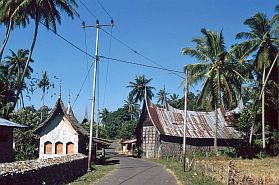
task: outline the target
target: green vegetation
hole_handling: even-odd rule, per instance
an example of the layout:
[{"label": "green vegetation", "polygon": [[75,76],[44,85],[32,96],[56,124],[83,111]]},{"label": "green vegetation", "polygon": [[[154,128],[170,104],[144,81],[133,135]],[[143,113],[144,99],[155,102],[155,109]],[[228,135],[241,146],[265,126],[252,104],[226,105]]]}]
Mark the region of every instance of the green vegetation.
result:
[{"label": "green vegetation", "polygon": [[[204,82],[201,90],[196,94],[189,92],[187,99],[188,105],[188,110],[198,110],[215,111],[222,105],[228,110],[235,109],[243,100],[244,108],[243,113],[236,118],[239,131],[241,132],[245,142],[240,144],[234,152],[245,157],[251,157],[269,155],[278,155],[279,140],[278,127],[278,75],[279,21],[278,17],[279,7],[277,4],[274,16],[268,18],[264,13],[256,13],[244,21],[247,31],[236,34],[236,39],[242,39],[230,47],[226,47],[223,35],[223,30],[217,32],[202,28],[201,32],[202,36],[193,38],[194,47],[187,47],[182,50],[183,54],[195,58],[197,63],[188,65],[190,85],[199,82]],[[34,115],[39,113],[40,122],[44,120],[48,111],[44,106],[45,96],[49,88],[54,87],[45,70],[40,80],[33,77],[32,58],[40,26],[43,23],[47,29],[52,29],[56,33],[56,25],[61,23],[61,12],[65,13],[71,19],[80,15],[75,10],[78,6],[75,0],[67,0],[63,1],[57,0],[0,0],[0,26],[7,28],[0,51],[0,116],[9,119],[31,126],[28,130],[18,131],[15,138],[19,137],[16,148],[21,140],[29,143],[27,147],[23,146],[16,151],[27,150],[27,154],[20,154],[19,159],[32,158],[36,155],[29,151],[36,149],[31,131],[39,123]],[[126,139],[133,138],[136,124],[139,119],[140,107],[138,103],[142,103],[146,95],[151,100],[156,93],[157,102],[162,106],[167,102],[174,107],[180,109],[184,108],[184,97],[179,98],[177,94],[168,92],[165,87],[157,92],[151,84],[153,78],[147,78],[142,74],[135,77],[134,81],[129,82],[127,87],[131,90],[122,107],[112,112],[105,108],[100,112],[101,123],[99,129],[99,136],[112,139],[119,138]],[[20,27],[25,28],[32,20],[34,24],[34,33],[31,43],[30,49],[9,48],[8,55],[4,57],[4,51],[12,31]],[[24,96],[31,98],[34,91],[39,88],[42,90],[42,107],[39,111],[24,107]],[[31,116],[28,121],[21,119],[22,114]],[[217,151],[216,138],[214,144]]]},{"label": "green vegetation", "polygon": [[197,175],[197,173],[193,171],[188,171],[184,172],[182,167],[182,163],[180,163],[176,160],[174,160],[170,159],[169,161],[162,159],[147,159],[149,160],[160,164],[164,166],[168,169],[171,170],[182,184],[193,185],[217,185],[222,184],[214,180],[210,177],[202,175],[201,174]]},{"label": "green vegetation", "polygon": [[69,183],[71,185],[87,185],[91,184],[91,185],[97,182],[109,172],[115,169],[117,167],[114,165],[95,165],[94,168],[94,170],[82,176],[73,182]]},{"label": "green vegetation", "polygon": [[18,160],[25,160],[34,159],[38,158],[38,150],[39,140],[34,136],[33,131],[41,122],[41,116],[43,112],[43,116],[44,115],[42,118],[44,121],[48,115],[50,111],[50,110],[46,105],[39,110],[37,110],[33,107],[26,107],[25,109],[21,109],[11,114],[11,120],[16,122],[19,123],[29,126],[27,129],[15,129],[14,133],[15,151],[15,159]]},{"label": "green vegetation", "polygon": [[[278,28],[278,13],[271,19],[268,19],[264,13],[256,13],[255,15],[245,20],[243,23],[249,27],[249,32],[241,32],[236,35],[236,39],[242,39],[242,42],[232,46],[230,50],[226,51],[222,30],[220,33],[207,30],[203,28],[201,30],[203,37],[192,38],[196,48],[187,47],[182,50],[182,54],[196,58],[199,63],[192,64],[188,65],[189,75],[189,84],[193,84],[203,81],[203,86],[197,101],[198,106],[207,107],[207,110],[215,110],[222,105],[228,110],[230,110],[238,106],[239,102],[243,100],[244,106],[246,107],[238,120],[239,124],[239,129],[243,134],[246,143],[241,143],[239,151],[243,151],[238,155],[248,156],[252,157],[260,153],[266,153],[269,155],[278,155],[278,129],[277,125],[278,121],[278,64],[279,60],[278,53],[279,43],[277,26]],[[215,136],[214,143],[215,150],[217,153],[217,138],[216,133],[217,126],[215,126]],[[215,125],[217,125],[218,120],[216,115]],[[250,147],[249,154],[246,149]],[[276,6],[276,11],[278,12],[278,6]]]}]

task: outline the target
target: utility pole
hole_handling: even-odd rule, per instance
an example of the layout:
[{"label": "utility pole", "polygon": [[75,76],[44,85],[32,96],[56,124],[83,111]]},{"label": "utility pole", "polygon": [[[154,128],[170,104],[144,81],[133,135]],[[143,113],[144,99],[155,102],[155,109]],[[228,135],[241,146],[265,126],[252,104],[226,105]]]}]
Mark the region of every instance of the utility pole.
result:
[{"label": "utility pole", "polygon": [[94,69],[93,86],[92,104],[91,109],[90,126],[89,146],[88,159],[88,166],[87,170],[88,172],[91,171],[91,164],[92,146],[93,129],[94,119],[94,114],[95,102],[96,86],[96,82],[97,64],[99,60],[98,52],[99,38],[99,28],[105,26],[113,26],[113,20],[112,20],[110,25],[101,25],[99,24],[99,20],[96,20],[96,26],[85,26],[85,22],[82,27],[85,28],[93,27],[96,28],[96,45],[94,65]]},{"label": "utility pole", "polygon": [[184,106],[184,129],[182,130],[184,130],[183,134],[184,132],[183,139],[183,169],[185,173],[186,170],[186,165],[185,167],[186,159],[186,132],[187,116],[187,103],[188,87],[188,67],[186,64],[185,69],[185,89]]}]

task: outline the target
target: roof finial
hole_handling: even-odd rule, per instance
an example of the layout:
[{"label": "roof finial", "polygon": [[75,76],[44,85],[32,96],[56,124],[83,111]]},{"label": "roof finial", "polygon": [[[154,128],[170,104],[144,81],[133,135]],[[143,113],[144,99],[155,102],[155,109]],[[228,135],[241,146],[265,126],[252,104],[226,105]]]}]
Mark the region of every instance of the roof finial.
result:
[{"label": "roof finial", "polygon": [[70,106],[70,90],[69,90],[68,103]]},{"label": "roof finial", "polygon": [[61,100],[61,90],[62,84],[62,80],[60,78],[59,91],[59,97]]},{"label": "roof finial", "polygon": [[70,114],[71,109],[70,98],[70,90],[69,90],[68,103],[67,114]]},{"label": "roof finial", "polygon": [[88,119],[88,112],[87,107],[86,105],[85,112],[84,119]]}]

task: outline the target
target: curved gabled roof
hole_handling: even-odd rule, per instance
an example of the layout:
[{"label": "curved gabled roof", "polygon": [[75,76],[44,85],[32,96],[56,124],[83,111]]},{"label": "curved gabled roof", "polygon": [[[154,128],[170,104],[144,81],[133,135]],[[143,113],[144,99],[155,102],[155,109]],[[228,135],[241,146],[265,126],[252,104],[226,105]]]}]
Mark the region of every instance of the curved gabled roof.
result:
[{"label": "curved gabled roof", "polygon": [[43,128],[47,126],[50,122],[52,120],[58,115],[59,115],[63,114],[77,132],[85,136],[89,136],[89,134],[78,122],[73,113],[72,108],[69,112],[69,114],[65,111],[64,104],[61,98],[59,97],[51,113],[46,120],[37,127],[34,131],[35,134],[39,134]]},{"label": "curved gabled roof", "polygon": [[[158,107],[159,106],[153,105],[151,101],[147,99],[144,104],[144,108],[148,111],[143,111],[144,114],[148,113],[151,121],[161,135],[166,135],[179,137],[183,137],[184,110],[179,110],[174,108],[168,104],[167,109]],[[196,111],[187,111],[186,136],[192,138],[214,138],[215,120],[215,111],[208,112]],[[217,132],[218,138],[229,139],[239,139],[240,135],[237,130],[232,127],[230,127],[229,123],[225,119],[224,110],[218,109],[218,128]],[[141,118],[145,117],[141,114]],[[142,120],[139,121],[142,122]]]}]

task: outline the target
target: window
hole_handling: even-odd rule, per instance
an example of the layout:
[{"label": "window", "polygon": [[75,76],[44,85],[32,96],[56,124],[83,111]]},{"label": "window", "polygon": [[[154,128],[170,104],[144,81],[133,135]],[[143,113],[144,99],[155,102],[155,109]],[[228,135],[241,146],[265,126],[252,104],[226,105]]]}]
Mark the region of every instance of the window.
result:
[{"label": "window", "polygon": [[44,154],[52,154],[52,143],[48,141],[44,143]]},{"label": "window", "polygon": [[55,154],[62,154],[63,152],[63,143],[59,142],[58,141],[55,145]]},{"label": "window", "polygon": [[74,154],[74,143],[70,142],[69,141],[66,145],[66,154]]}]

